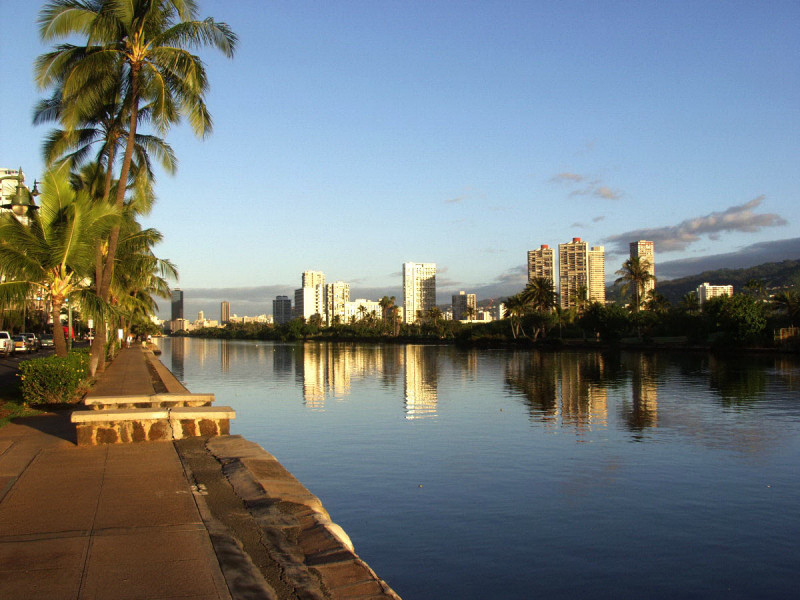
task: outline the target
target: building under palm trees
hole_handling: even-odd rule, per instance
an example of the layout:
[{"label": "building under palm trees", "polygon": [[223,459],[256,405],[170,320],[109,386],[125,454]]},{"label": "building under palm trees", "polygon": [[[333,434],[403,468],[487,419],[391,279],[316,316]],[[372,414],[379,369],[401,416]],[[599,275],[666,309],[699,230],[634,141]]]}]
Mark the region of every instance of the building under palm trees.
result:
[{"label": "building under palm trees", "polygon": [[403,270],[404,322],[413,323],[418,319],[419,315],[424,314],[436,305],[436,263],[418,263],[408,262],[403,264]]},{"label": "building under palm trees", "polygon": [[655,289],[656,282],[655,275],[654,248],[654,241],[639,240],[629,243],[631,258],[639,258],[646,267],[652,278],[644,283],[643,298],[648,298],[651,291]]},{"label": "building under palm trees", "polygon": [[464,320],[472,320],[477,314],[477,299],[476,294],[468,294],[464,291],[460,291],[458,295],[452,295],[452,304],[453,320],[457,321]]},{"label": "building under palm trees", "polygon": [[589,249],[588,243],[584,241],[579,237],[574,237],[572,242],[559,244],[559,282],[560,304],[562,309],[576,307],[585,300],[605,303],[605,262],[603,246],[596,246]]},{"label": "building under palm trees", "polygon": [[325,316],[327,324],[333,324],[336,317],[339,317],[341,322],[347,322],[345,306],[350,300],[350,284],[342,281],[337,281],[332,283],[325,285]]}]

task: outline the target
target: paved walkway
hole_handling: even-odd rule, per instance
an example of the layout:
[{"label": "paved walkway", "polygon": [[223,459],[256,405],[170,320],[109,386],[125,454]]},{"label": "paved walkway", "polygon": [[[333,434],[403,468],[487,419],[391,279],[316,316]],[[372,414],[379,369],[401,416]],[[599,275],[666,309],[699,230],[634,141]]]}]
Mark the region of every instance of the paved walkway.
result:
[{"label": "paved walkway", "polygon": [[[231,598],[188,480],[172,442],[90,447],[77,447],[68,413],[20,419],[0,429],[0,599],[112,599],[145,598],[224,599]],[[141,348],[124,349],[102,376],[92,394],[99,395],[153,394],[153,387]]]}]

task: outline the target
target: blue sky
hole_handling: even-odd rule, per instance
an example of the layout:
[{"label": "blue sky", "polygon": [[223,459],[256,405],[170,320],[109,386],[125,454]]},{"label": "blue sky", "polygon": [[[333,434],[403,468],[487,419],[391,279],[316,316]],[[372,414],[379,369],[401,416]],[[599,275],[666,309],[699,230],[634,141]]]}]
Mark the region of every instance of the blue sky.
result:
[{"label": "blue sky", "polygon": [[[199,14],[229,23],[241,40],[234,60],[209,51],[201,51],[212,85],[207,101],[214,120],[214,134],[202,142],[181,126],[167,135],[181,162],[177,176],[159,175],[157,205],[147,223],[166,234],[158,253],[178,264],[189,307],[216,314],[220,297],[242,297],[237,313],[271,312],[271,298],[298,288],[303,269],[323,270],[329,280],[344,280],[366,295],[399,294],[402,262],[437,262],[440,299],[457,289],[478,292],[479,298],[512,293],[523,287],[526,252],[544,243],[554,246],[577,236],[607,248],[607,276],[610,280],[624,257],[613,253],[639,237],[656,240],[656,266],[673,262],[673,277],[684,260],[697,273],[698,257],[725,254],[731,266],[747,264],[747,248],[754,244],[782,258],[799,258],[800,135],[800,5],[796,2],[282,2],[201,0]],[[39,147],[48,127],[31,125],[31,107],[40,96],[32,80],[33,60],[48,48],[39,42],[35,22],[40,5],[34,2],[1,0],[5,27],[0,43],[4,74],[0,95],[1,167],[22,166],[30,180],[43,171]]]}]

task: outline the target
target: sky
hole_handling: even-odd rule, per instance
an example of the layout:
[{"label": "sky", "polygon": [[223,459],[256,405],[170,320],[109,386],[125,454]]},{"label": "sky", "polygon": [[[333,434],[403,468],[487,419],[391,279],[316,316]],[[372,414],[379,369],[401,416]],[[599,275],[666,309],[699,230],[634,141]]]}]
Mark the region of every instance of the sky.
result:
[{"label": "sky", "polygon": [[[199,0],[199,15],[228,23],[240,39],[233,60],[211,49],[199,49],[212,86],[205,100],[214,119],[213,135],[199,141],[186,125],[173,128],[166,137],[180,160],[177,175],[157,174],[157,205],[144,222],[166,236],[155,251],[177,265],[190,319],[199,308],[215,319],[224,298],[238,315],[269,313],[275,294],[292,294],[304,270],[322,270],[328,281],[349,281],[353,297],[401,296],[401,265],[407,261],[436,263],[439,302],[462,289],[484,298],[513,294],[524,287],[527,250],[580,238],[606,248],[606,277],[612,281],[633,239],[655,240],[657,277],[677,277],[724,265],[732,268],[800,256],[800,3],[793,1],[613,2],[333,1]],[[36,22],[40,2],[0,0],[4,24],[0,50],[4,73],[0,94],[0,167],[23,167],[29,184],[44,171],[40,147],[49,127],[31,125],[32,106],[47,93],[36,88],[32,75],[34,58],[50,48],[39,40]],[[164,316],[170,302],[160,301]]]}]

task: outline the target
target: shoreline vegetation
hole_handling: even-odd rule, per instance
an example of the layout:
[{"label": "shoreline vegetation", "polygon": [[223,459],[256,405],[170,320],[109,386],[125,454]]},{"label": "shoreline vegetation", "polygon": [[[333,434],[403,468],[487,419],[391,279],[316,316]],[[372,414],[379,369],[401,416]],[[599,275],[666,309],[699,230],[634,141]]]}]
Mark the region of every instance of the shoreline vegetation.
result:
[{"label": "shoreline vegetation", "polygon": [[770,302],[753,294],[741,293],[733,296],[714,298],[700,306],[690,297],[678,307],[656,302],[637,311],[614,304],[587,303],[571,310],[527,308],[507,312],[507,318],[490,322],[458,321],[445,320],[438,308],[430,309],[416,324],[398,324],[390,313],[385,319],[373,314],[346,324],[324,325],[318,314],[307,320],[298,317],[286,324],[230,323],[220,328],[203,328],[171,335],[218,339],[293,341],[321,341],[381,343],[445,343],[471,347],[534,348],[546,350],[579,349],[687,350],[725,352],[800,352],[800,338],[794,325],[797,315],[797,305],[784,306],[774,300]]}]

